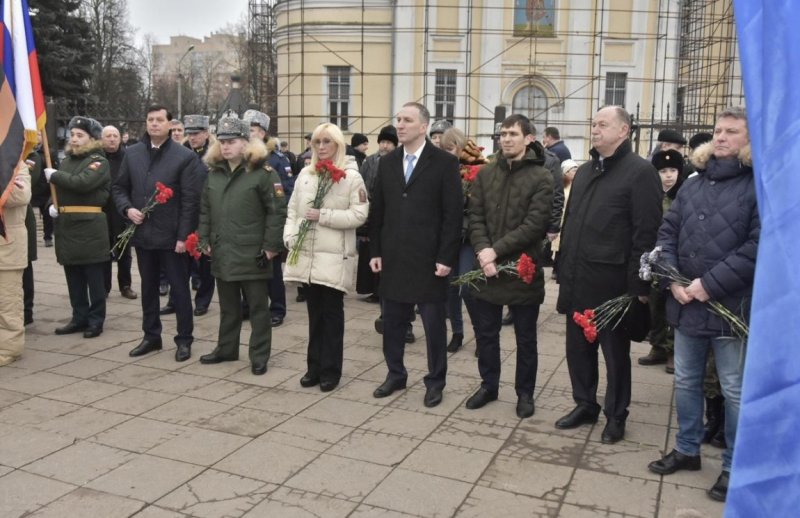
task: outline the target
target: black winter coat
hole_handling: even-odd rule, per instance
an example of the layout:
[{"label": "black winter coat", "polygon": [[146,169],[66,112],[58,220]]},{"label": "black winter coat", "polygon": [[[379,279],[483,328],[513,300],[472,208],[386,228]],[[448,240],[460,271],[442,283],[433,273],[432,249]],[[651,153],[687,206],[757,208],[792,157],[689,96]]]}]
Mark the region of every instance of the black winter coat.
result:
[{"label": "black winter coat", "polygon": [[[745,148],[738,159],[719,160],[713,157],[713,142],[698,148],[692,157],[699,174],[685,181],[665,218],[658,233],[658,245],[663,247],[663,261],[672,266],[689,279],[700,278],[704,288],[712,300],[718,301],[735,314],[747,321],[752,291],[760,228],[753,173],[749,147]],[[711,336],[732,335],[729,326],[708,308],[707,304],[696,301],[681,306],[671,295],[667,300],[667,317],[670,323],[686,334],[694,336]]]},{"label": "black winter coat", "polygon": [[579,167],[572,184],[561,235],[559,276],[560,289],[557,305],[558,312],[570,314],[576,310],[582,311],[624,294],[648,296],[650,285],[638,278],[640,254],[653,248],[662,216],[662,201],[663,193],[657,173],[651,163],[632,152],[630,141],[626,140],[620,145],[612,156],[600,161],[600,156],[593,148],[590,152],[592,159]]},{"label": "black winter coat", "polygon": [[127,148],[117,180],[111,188],[117,209],[124,217],[130,207],[141,209],[156,190],[155,185],[158,181],[173,189],[175,195],[165,204],[156,206],[136,231],[131,241],[131,245],[148,249],[174,250],[177,241],[183,241],[198,226],[200,194],[206,178],[206,169],[194,152],[169,139],[164,142],[159,149],[152,149],[149,136],[145,135],[141,142]]},{"label": "black winter coat", "polygon": [[[103,209],[107,217],[112,246],[116,241],[118,236],[125,228],[128,222],[126,219],[121,216],[116,207],[113,195]],[[125,149],[121,144],[117,152],[106,152],[106,158],[109,163],[109,168],[111,183],[112,186],[116,181],[119,175],[120,168],[125,155]]]},{"label": "black winter coat", "polygon": [[456,264],[460,244],[463,213],[463,198],[458,159],[427,141],[408,184],[405,183],[403,162],[404,150],[400,147],[380,159],[369,215],[371,257],[382,257],[381,296],[394,301],[411,303],[430,302],[445,302],[449,279],[435,276],[436,262],[453,268]]}]

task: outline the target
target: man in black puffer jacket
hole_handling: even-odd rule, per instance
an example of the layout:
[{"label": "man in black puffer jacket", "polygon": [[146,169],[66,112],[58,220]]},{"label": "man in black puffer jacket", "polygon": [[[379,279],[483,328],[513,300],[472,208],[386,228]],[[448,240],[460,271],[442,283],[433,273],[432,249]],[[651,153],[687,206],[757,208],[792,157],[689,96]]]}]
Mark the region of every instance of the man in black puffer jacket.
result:
[{"label": "man in black puffer jacket", "polygon": [[681,469],[699,470],[701,466],[700,445],[703,438],[703,382],[708,350],[713,349],[716,368],[725,398],[725,436],[727,447],[722,456],[722,472],[709,493],[710,498],[722,501],[726,498],[740,405],[746,337],[738,336],[726,321],[710,310],[708,300],[717,301],[743,321],[747,322],[752,292],[760,228],[745,110],[739,108],[729,108],[721,113],[716,122],[713,141],[697,148],[692,159],[699,174],[687,180],[678,193],[659,231],[658,243],[663,249],[663,261],[692,281],[688,286],[673,282],[669,287],[672,296],[667,300],[667,318],[675,328],[675,385],[678,427],[674,450],[665,457],[649,464],[650,471],[667,475]]},{"label": "man in black puffer jacket", "polygon": [[[566,429],[597,421],[600,408],[596,396],[598,381],[598,345],[585,339],[582,329],[572,320],[572,312],[595,308],[602,303],[622,295],[639,296],[631,303],[640,311],[647,311],[646,303],[650,286],[638,278],[639,260],[642,253],[653,248],[662,217],[660,180],[652,164],[634,153],[629,140],[630,117],[622,107],[611,106],[600,109],[592,120],[592,159],[579,167],[573,182],[563,224],[560,248],[561,259],[558,278],[560,285],[557,310],[566,314],[566,354],[576,408],[555,423],[557,428]],[[599,330],[598,337],[606,363],[608,381],[603,409],[608,421],[600,439],[605,443],[615,443],[623,438],[631,395],[630,334],[623,325],[609,326]]]},{"label": "man in black puffer jacket", "polygon": [[[155,105],[147,109],[147,133],[139,143],[127,148],[117,180],[111,188],[118,212],[138,226],[130,244],[136,247],[137,262],[141,278],[144,338],[140,344],[130,352],[130,356],[139,356],[162,348],[161,332],[162,328],[159,316],[159,275],[163,265],[171,286],[177,316],[176,361],[186,361],[191,355],[193,325],[192,306],[189,287],[188,263],[184,255],[186,237],[197,228],[199,216],[199,200],[206,169],[193,151],[171,140],[169,122],[172,118],[166,107]],[[156,190],[156,182],[160,182],[173,190],[174,196],[164,204],[157,205],[146,217],[141,211]]]}]

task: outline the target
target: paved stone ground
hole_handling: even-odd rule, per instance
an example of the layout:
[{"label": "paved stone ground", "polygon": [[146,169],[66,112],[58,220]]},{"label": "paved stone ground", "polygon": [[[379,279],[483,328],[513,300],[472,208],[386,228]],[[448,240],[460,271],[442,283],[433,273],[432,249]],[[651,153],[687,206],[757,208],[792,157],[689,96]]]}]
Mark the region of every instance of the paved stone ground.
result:
[{"label": "paved stone ground", "polygon": [[[425,360],[421,323],[414,324],[418,343],[408,346],[409,389],[379,401],[370,395],[385,376],[379,337],[372,329],[378,306],[347,296],[344,376],[338,389],[330,393],[300,388],[299,379],[305,371],[306,309],[291,298],[286,323],[274,331],[272,356],[266,376],[253,377],[245,361],[207,367],[196,360],[214,347],[218,321],[216,301],[206,316],[196,319],[193,358],[184,364],[173,361],[174,347],[134,360],[127,353],[140,339],[140,305],[111,292],[104,334],[88,341],[79,335],[56,337],[52,331],[71,315],[62,269],[55,263],[53,249],[40,248],[35,270],[37,291],[34,324],[29,326],[26,352],[21,360],[0,370],[0,517],[54,517],[369,517],[448,516],[473,517],[720,516],[724,507],[704,495],[720,471],[720,450],[705,448],[702,471],[659,477],[645,467],[674,442],[675,424],[671,377],[659,367],[642,368],[634,363],[648,348],[634,343],[633,398],[625,441],[605,446],[599,440],[604,422],[570,431],[557,431],[552,423],[573,407],[563,345],[564,318],[553,311],[557,285],[548,284],[548,298],[541,312],[535,416],[523,421],[515,416],[513,331],[504,327],[502,339],[504,359],[500,400],[474,412],[464,409],[464,401],[480,385],[471,335],[462,350],[450,356],[448,382],[442,405],[432,409],[423,407]],[[165,346],[174,330],[174,317],[165,318]],[[246,343],[250,325],[245,324],[242,339]]]}]

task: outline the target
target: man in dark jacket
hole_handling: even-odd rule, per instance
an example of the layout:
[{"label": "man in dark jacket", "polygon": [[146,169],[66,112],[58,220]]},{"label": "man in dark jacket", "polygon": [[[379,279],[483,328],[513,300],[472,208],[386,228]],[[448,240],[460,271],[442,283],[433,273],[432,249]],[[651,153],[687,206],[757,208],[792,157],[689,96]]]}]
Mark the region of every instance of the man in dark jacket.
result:
[{"label": "man in dark jacket", "polygon": [[[103,150],[109,163],[111,183],[113,184],[119,175],[119,170],[126,151],[121,145],[121,137],[118,129],[113,126],[105,126],[102,135]],[[113,259],[117,261],[117,277],[119,290],[122,296],[132,300],[139,296],[130,288],[132,283],[131,276],[132,256],[129,244],[120,251],[115,251],[116,255]],[[109,200],[103,210],[106,215],[109,229],[110,241],[112,248],[119,235],[126,228],[126,220],[117,212],[113,198],[109,196]],[[112,285],[112,261],[108,261],[105,265],[104,279],[106,294],[110,293]]]},{"label": "man in dark jacket", "polygon": [[[204,168],[195,153],[170,139],[169,121],[172,117],[164,106],[155,105],[148,108],[146,121],[147,133],[140,142],[126,149],[119,176],[112,189],[117,210],[137,226],[131,242],[136,248],[137,262],[141,278],[144,339],[129,354],[137,357],[162,348],[161,323],[159,316],[159,273],[163,266],[170,283],[177,315],[176,362],[190,359],[193,339],[193,322],[188,273],[188,264],[184,258],[186,237],[197,228],[199,212],[199,198],[205,173]],[[156,182],[160,182],[173,190],[174,195],[164,204],[159,204],[145,217],[141,210],[156,190]]]},{"label": "man in dark jacket", "polygon": [[[625,294],[635,297],[631,304],[646,305],[650,285],[638,278],[640,254],[653,248],[661,217],[661,190],[658,176],[651,163],[633,153],[628,137],[631,124],[629,114],[622,107],[610,106],[600,109],[594,116],[591,126],[592,148],[590,152],[592,159],[580,166],[573,181],[562,230],[560,249],[562,261],[558,278],[560,285],[557,310],[566,316],[566,354],[576,408],[555,423],[557,428],[566,429],[597,421],[600,409],[596,396],[598,381],[598,344],[587,341],[581,329],[572,319],[573,312],[595,308],[604,302]],[[630,336],[624,325],[602,327],[598,338],[606,362],[607,378],[604,412],[608,420],[601,437],[603,443],[615,443],[623,438],[631,395]],[[637,306],[628,310],[633,314],[647,311],[646,307]]]},{"label": "man in dark jacket", "polygon": [[356,159],[358,167],[360,168],[367,157],[366,153],[369,146],[369,141],[366,135],[359,133],[354,133],[351,138],[351,147],[353,150],[353,155]]},{"label": "man in dark jacket", "polygon": [[500,135],[501,149],[496,160],[481,169],[470,190],[469,215],[469,237],[487,280],[472,292],[477,318],[475,323],[479,370],[483,381],[480,388],[466,402],[467,409],[475,409],[497,399],[500,379],[500,334],[503,304],[513,309],[517,349],[515,387],[518,399],[516,413],[522,419],[534,414],[533,392],[538,364],[537,337],[537,322],[540,304],[544,301],[544,279],[542,269],[538,269],[531,283],[527,284],[518,276],[508,273],[498,274],[497,265],[518,260],[524,252],[537,263],[541,255],[541,243],[546,233],[552,205],[553,178],[544,167],[544,156],[526,147],[532,131],[530,120],[520,115],[512,115],[503,121]]},{"label": "man in dark jacket", "polygon": [[542,141],[547,150],[553,153],[558,157],[559,163],[572,158],[571,153],[567,146],[561,139],[559,129],[553,126],[545,128]]},{"label": "man in dark jacket", "polygon": [[[280,179],[286,198],[290,198],[294,188],[295,177],[290,162],[282,153],[277,150],[277,140],[269,138],[268,130],[270,123],[270,118],[267,114],[254,110],[247,110],[242,119],[249,122],[250,128],[250,137],[260,140],[266,144],[268,154],[267,162],[270,167],[279,174]],[[285,284],[283,278],[282,262],[286,260],[286,252],[284,248],[280,257],[271,262],[273,270],[268,283],[268,294],[270,301],[270,321],[273,328],[282,325],[287,312]],[[249,314],[249,308],[245,298],[245,312]]]},{"label": "man in dark jacket", "polygon": [[403,363],[405,333],[412,317],[414,304],[418,305],[426,333],[428,365],[429,372],[424,381],[426,386],[425,406],[432,407],[440,404],[446,380],[446,345],[447,335],[445,311],[449,272],[456,261],[460,243],[463,212],[463,197],[457,157],[434,146],[426,137],[430,116],[428,110],[418,103],[406,103],[397,115],[397,131],[399,142],[404,145],[380,159],[369,219],[370,223],[371,269],[376,273],[381,272],[380,294],[383,301],[383,350],[388,369],[387,379],[373,393],[376,398],[386,397],[406,387],[407,373]]},{"label": "man in dark jacket", "polygon": [[[34,194],[49,200],[49,184],[44,178],[42,166],[42,159],[37,151],[32,151],[25,160],[30,172],[32,197],[26,212],[25,224],[28,234],[28,265],[23,272],[22,282],[23,290],[24,324],[26,326],[33,323],[33,312],[35,293],[33,262],[38,259],[36,239],[36,223],[33,206],[41,207],[41,203],[35,204]],[[43,214],[47,213],[49,219],[49,212],[44,209]]]},{"label": "man in dark jacket", "polygon": [[665,457],[650,464],[649,469],[658,474],[670,474],[682,469],[698,471],[701,467],[700,447],[703,437],[703,381],[708,351],[713,350],[716,368],[725,398],[725,438],[727,447],[722,456],[722,473],[708,493],[711,498],[722,501],[726,499],[740,405],[746,338],[737,334],[726,320],[710,310],[707,301],[714,300],[746,323],[749,315],[760,229],[746,115],[743,108],[729,108],[718,116],[712,142],[699,147],[692,156],[699,174],[689,179],[678,193],[659,231],[658,244],[663,250],[663,261],[691,281],[687,286],[675,281],[668,285],[672,296],[667,301],[667,319],[675,328],[675,395],[679,428],[674,449]]}]

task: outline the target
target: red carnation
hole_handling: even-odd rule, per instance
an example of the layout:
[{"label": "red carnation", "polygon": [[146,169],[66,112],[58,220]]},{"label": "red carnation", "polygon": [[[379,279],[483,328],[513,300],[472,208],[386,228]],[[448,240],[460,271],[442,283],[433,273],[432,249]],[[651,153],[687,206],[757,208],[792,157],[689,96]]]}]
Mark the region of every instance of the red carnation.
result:
[{"label": "red carnation", "polygon": [[592,325],[591,325],[584,328],[584,335],[587,341],[591,343],[595,342],[597,338],[597,329]]},{"label": "red carnation", "polygon": [[173,190],[161,182],[156,182],[156,192],[155,199],[158,204],[164,204],[168,202],[168,200],[172,198],[173,194]]},{"label": "red carnation", "polygon": [[530,284],[533,282],[536,271],[535,263],[533,261],[527,254],[523,253],[520,257],[517,266],[517,271],[519,276],[526,284]]},{"label": "red carnation", "polygon": [[199,259],[202,254],[198,247],[199,243],[199,234],[195,231],[188,235],[185,241],[185,247],[188,254],[195,259]]}]

